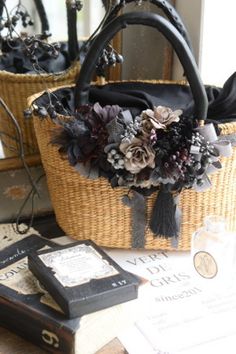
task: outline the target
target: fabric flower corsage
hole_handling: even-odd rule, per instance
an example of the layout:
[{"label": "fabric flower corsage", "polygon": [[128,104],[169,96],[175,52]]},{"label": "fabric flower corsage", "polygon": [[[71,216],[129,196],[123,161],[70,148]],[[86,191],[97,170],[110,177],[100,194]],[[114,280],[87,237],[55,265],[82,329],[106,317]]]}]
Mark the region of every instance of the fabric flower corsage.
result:
[{"label": "fabric flower corsage", "polygon": [[219,160],[220,155],[229,156],[231,148],[225,143],[223,149],[218,140],[213,124],[208,124],[203,127],[199,127],[188,117],[184,117],[181,109],[173,110],[168,107],[159,106],[144,110],[134,117],[129,110],[124,110],[117,105],[101,107],[98,102],[93,105],[81,107],[74,118],[67,121],[58,121],[60,127],[51,142],[59,146],[59,151],[63,154],[67,154],[69,163],[77,169],[79,173],[88,178],[106,177],[110,182],[112,187],[125,187],[145,196],[149,195],[158,189],[158,194],[151,218],[150,227],[154,234],[167,237],[178,236],[180,223],[178,219],[180,214],[177,207],[177,195],[185,188],[193,188],[199,192],[210,187],[209,173],[222,167]]}]

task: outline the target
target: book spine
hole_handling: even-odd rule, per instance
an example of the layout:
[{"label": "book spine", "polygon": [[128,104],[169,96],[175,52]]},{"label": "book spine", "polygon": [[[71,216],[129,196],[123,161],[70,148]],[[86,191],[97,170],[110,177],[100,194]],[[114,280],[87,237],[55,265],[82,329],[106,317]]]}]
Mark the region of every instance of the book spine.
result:
[{"label": "book spine", "polygon": [[53,321],[53,319],[49,317],[44,317],[40,316],[40,313],[30,311],[21,304],[10,302],[0,296],[0,325],[6,328],[27,340],[51,353],[62,354],[74,354],[74,349],[75,333],[66,330],[63,326]]}]

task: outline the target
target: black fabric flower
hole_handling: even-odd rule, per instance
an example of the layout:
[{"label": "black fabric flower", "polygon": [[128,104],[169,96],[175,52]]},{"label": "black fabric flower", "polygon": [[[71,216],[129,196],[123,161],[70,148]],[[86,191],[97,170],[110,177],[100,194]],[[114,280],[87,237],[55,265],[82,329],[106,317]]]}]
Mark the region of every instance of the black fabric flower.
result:
[{"label": "black fabric flower", "polygon": [[[87,162],[92,159],[94,165],[95,161],[100,161],[104,148],[107,143],[108,134],[106,128],[106,124],[107,124],[118,115],[121,110],[120,106],[109,106],[101,107],[97,102],[93,107],[87,106],[82,106],[76,115],[76,117],[68,122],[60,121],[61,128],[55,133],[51,141],[54,144],[60,146],[59,151],[62,153],[67,153],[70,164],[74,166],[79,162]],[[104,162],[102,164],[104,167]]]},{"label": "black fabric flower", "polygon": [[57,129],[51,141],[55,145],[59,145],[59,152],[68,154],[68,160],[72,166],[79,162],[84,162],[92,158],[93,155],[97,146],[97,140],[91,136],[91,132],[89,128],[83,120],[74,119],[69,122],[60,122],[61,127]]}]

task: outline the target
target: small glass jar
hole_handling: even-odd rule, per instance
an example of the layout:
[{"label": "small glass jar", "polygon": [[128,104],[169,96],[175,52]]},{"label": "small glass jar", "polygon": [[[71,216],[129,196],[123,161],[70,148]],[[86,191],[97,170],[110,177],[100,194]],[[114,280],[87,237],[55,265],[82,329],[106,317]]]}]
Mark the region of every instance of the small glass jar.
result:
[{"label": "small glass jar", "polygon": [[226,231],[226,227],[225,220],[219,216],[207,216],[204,221],[204,226],[199,229],[192,235],[191,246],[191,254],[195,270],[200,277],[206,279],[214,279],[224,284],[229,280],[233,279],[235,271],[234,269],[235,263],[236,248],[235,235]]}]

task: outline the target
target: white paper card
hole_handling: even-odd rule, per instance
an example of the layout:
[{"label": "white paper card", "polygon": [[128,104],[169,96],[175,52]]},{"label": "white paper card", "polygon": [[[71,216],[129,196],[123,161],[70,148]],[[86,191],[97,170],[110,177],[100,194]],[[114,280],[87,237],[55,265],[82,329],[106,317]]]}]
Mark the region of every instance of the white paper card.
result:
[{"label": "white paper card", "polygon": [[48,253],[43,254],[39,256],[42,261],[46,266],[51,268],[55,274],[55,276],[58,280],[63,286],[71,287],[83,284],[88,282],[92,279],[98,279],[113,276],[119,272],[105,260],[101,256],[93,247],[84,244],[80,244],[82,245],[73,246],[69,248],[55,251]]}]

